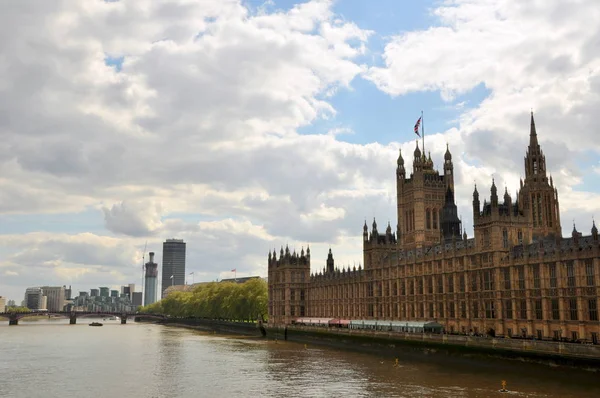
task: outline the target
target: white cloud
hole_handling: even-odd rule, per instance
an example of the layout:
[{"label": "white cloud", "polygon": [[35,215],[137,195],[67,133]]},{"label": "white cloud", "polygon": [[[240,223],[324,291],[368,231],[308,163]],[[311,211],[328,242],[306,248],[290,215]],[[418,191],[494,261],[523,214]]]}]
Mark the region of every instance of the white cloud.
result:
[{"label": "white cloud", "polygon": [[[353,130],[339,126],[322,135],[298,135],[296,130],[321,118],[337,118],[331,97],[351,88],[353,80],[363,75],[392,96],[433,89],[449,100],[482,84],[492,93],[480,105],[447,103],[462,112],[457,129],[427,136],[427,147],[439,167],[447,141],[454,156],[458,201],[466,228],[471,228],[470,203],[474,180],[485,197],[493,175],[498,186],[516,191],[527,143],[529,107],[536,109],[539,136],[558,189],[565,220],[585,220],[597,207],[598,194],[577,192],[574,184],[583,178],[575,160],[582,149],[598,151],[593,117],[598,106],[599,76],[598,6],[593,1],[579,7],[562,7],[558,2],[448,1],[432,11],[441,20],[437,27],[396,36],[385,49],[385,65],[374,68],[360,64],[371,33],[350,22],[341,22],[332,10],[331,1],[313,0],[281,12],[267,3],[254,14],[235,0],[121,1],[15,3],[0,14],[0,76],[0,124],[1,214],[75,213],[95,208],[107,231],[56,233],[8,233],[0,236],[3,274],[14,273],[9,286],[0,281],[0,289],[17,298],[28,285],[73,283],[77,288],[139,281],[144,245],[161,260],[161,242],[166,238],[184,238],[188,244],[188,270],[200,278],[228,277],[234,267],[240,275],[265,274],[266,251],[287,244],[298,249],[310,242],[314,269],[320,269],[331,245],[338,264],[351,266],[361,260],[361,223],[376,216],[380,225],[395,224],[395,168],[399,145],[410,170],[415,142],[359,145],[338,140]],[[105,64],[105,57],[123,58],[121,69]]]},{"label": "white cloud", "polygon": [[[462,211],[468,213],[470,208],[470,196],[465,195],[475,179],[487,197],[492,175],[498,180],[505,180],[513,194],[524,171],[523,160],[528,144],[529,122],[528,109],[534,108],[539,139],[546,156],[549,169],[559,190],[561,208],[569,218],[585,219],[584,213],[588,213],[585,225],[589,224],[590,211],[599,208],[594,204],[600,197],[597,192],[575,192],[575,188],[581,181],[582,173],[577,164],[584,151],[600,152],[600,145],[595,136],[595,110],[600,106],[600,29],[600,5],[594,1],[579,0],[573,5],[559,1],[469,0],[444,1],[431,11],[440,24],[424,30],[407,32],[396,36],[387,44],[383,56],[384,66],[372,66],[364,76],[393,97],[421,91],[438,91],[443,99],[450,102],[458,95],[467,93],[481,84],[491,93],[479,105],[463,110],[456,135],[450,131],[448,137],[453,151],[460,148],[465,152],[457,157],[455,152],[455,168],[469,188],[460,187],[458,193]],[[564,230],[570,230],[570,223],[563,223]]]},{"label": "white cloud", "polygon": [[[49,234],[3,235],[0,245],[12,250],[2,263],[20,271],[22,285],[71,281],[80,285],[115,283],[114,278],[136,280],[144,242],[148,238],[148,250],[155,250],[159,262],[161,239],[178,236],[188,242],[188,268],[211,275],[229,269],[264,274],[265,250],[286,241],[335,241],[348,220],[339,220],[352,205],[351,199],[341,203],[326,196],[330,190],[353,190],[353,180],[358,177],[366,187],[375,185],[369,176],[361,177],[361,173],[338,174],[340,164],[350,165],[356,156],[362,164],[385,148],[368,149],[337,143],[333,137],[297,137],[294,130],[321,117],[331,117],[336,112],[325,99],[339,87],[348,88],[353,78],[366,69],[352,60],[364,52],[364,43],[370,33],[335,19],[328,1],[311,1],[285,12],[250,14],[237,1],[201,2],[138,1],[62,3],[62,9],[54,8],[48,3],[38,9],[21,4],[2,16],[0,39],[9,44],[5,55],[8,83],[1,87],[9,94],[0,108],[12,117],[0,119],[3,141],[0,152],[7,189],[1,205],[4,212],[75,212],[94,206],[102,211],[107,229],[120,237],[85,234]],[[122,70],[104,64],[105,57],[123,57]],[[24,17],[47,29],[28,29]],[[335,147],[347,152],[338,160]],[[216,220],[198,222],[198,216]]]},{"label": "white cloud", "polygon": [[107,206],[102,208],[105,220],[106,228],[115,233],[120,233],[132,236],[146,236],[153,235],[162,225],[161,217],[163,213],[162,206],[158,203],[152,203],[140,201],[134,202],[122,202],[114,205],[109,209]]}]

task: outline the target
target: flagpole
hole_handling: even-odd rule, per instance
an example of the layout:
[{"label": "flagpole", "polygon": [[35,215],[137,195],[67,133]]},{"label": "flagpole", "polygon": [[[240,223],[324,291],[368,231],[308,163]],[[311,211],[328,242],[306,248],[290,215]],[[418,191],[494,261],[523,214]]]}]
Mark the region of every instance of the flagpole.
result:
[{"label": "flagpole", "polygon": [[424,135],[425,137],[424,128],[424,119],[423,112],[422,110],[421,123],[422,141],[423,152],[423,156],[426,157],[425,147],[424,142]]}]

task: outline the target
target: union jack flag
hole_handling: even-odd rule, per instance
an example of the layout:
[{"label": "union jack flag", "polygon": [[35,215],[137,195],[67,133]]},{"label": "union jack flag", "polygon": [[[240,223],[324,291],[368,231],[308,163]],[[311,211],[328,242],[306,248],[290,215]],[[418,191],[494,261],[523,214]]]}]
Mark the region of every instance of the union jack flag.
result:
[{"label": "union jack flag", "polygon": [[419,129],[421,121],[421,117],[420,116],[416,123],[414,127],[414,131],[416,135],[417,134],[420,138],[421,137],[419,133]]}]

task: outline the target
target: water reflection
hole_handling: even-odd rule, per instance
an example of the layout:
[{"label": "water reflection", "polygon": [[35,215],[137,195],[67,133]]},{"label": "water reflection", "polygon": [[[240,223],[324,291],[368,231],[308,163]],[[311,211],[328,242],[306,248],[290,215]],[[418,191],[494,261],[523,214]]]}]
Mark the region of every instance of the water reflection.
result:
[{"label": "water reflection", "polygon": [[[595,374],[568,371],[504,361],[472,361],[458,357],[429,356],[413,358],[406,352],[391,352],[386,357],[341,351],[315,346],[250,338],[225,337],[183,329],[144,324],[106,324],[101,328],[91,328],[86,325],[44,324],[10,327],[0,323],[0,374],[4,375],[0,388],[0,396],[33,398],[38,397],[92,394],[99,396],[156,397],[222,397],[229,396],[288,397],[328,397],[340,395],[360,397],[499,397],[500,380],[507,379],[511,397],[600,397],[600,385]],[[394,356],[399,356],[399,365],[394,367]]]}]

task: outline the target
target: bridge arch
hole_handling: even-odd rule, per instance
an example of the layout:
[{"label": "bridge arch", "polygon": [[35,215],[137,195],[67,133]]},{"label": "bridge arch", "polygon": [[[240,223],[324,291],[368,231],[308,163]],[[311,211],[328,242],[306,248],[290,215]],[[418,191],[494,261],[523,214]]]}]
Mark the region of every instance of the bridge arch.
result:
[{"label": "bridge arch", "polygon": [[37,312],[33,311],[31,312],[25,312],[21,313],[7,312],[0,313],[0,318],[8,319],[11,324],[17,324],[19,319],[36,316],[53,317],[62,317],[70,319],[72,324],[75,319],[87,317],[93,318],[102,317],[117,317],[121,318],[123,324],[127,318],[132,318],[137,317],[141,318],[163,320],[167,318],[167,316],[160,314],[133,313],[129,312],[117,312],[101,311],[97,312],[89,311],[77,311],[71,312],[65,311],[43,312]]}]

